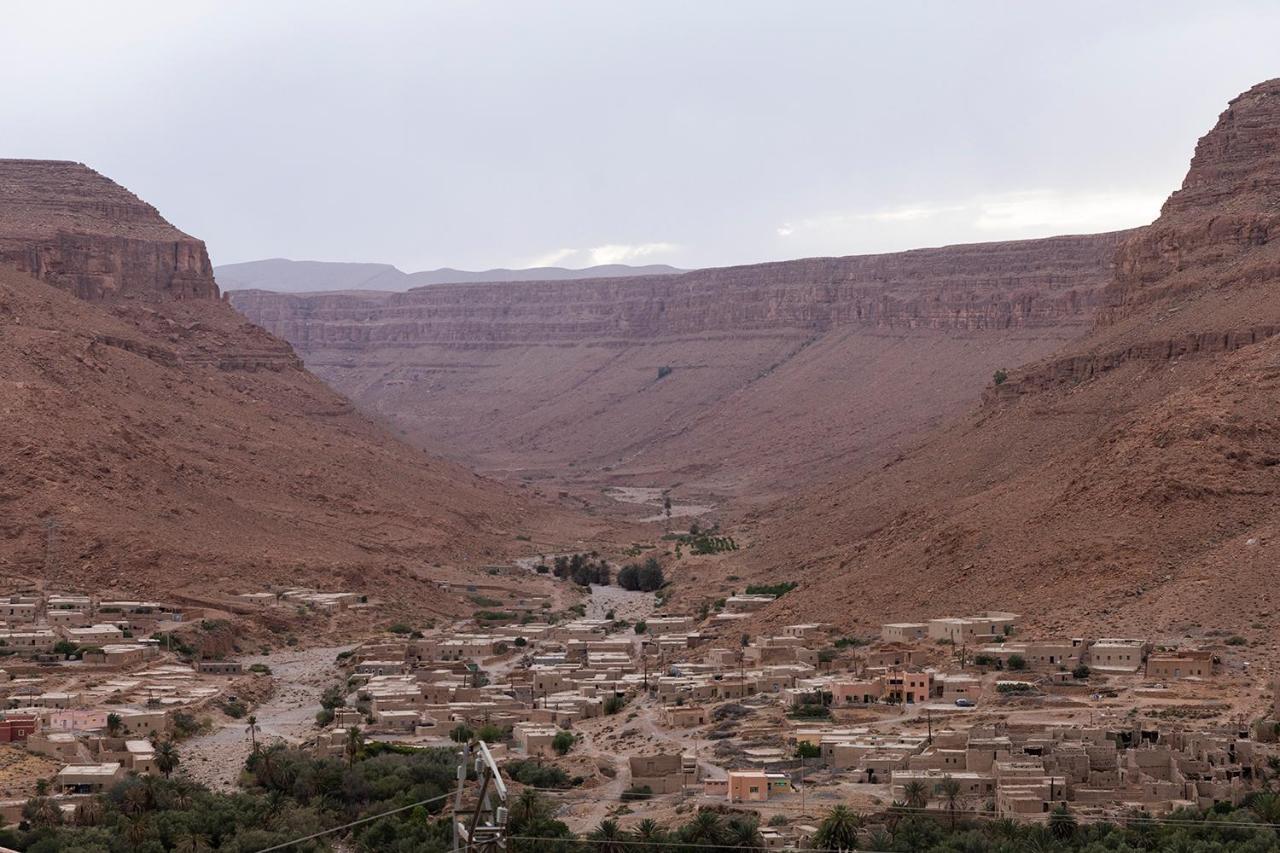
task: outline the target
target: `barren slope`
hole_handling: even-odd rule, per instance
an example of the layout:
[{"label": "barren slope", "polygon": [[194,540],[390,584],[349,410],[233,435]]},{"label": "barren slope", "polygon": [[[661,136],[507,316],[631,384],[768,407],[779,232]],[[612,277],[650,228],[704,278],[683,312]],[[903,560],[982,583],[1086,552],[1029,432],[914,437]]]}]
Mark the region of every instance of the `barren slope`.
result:
[{"label": "barren slope", "polygon": [[1280,267],[1274,238],[1280,233],[1280,81],[1270,81],[1237,98],[1199,145],[1184,187],[1167,202],[1157,222],[1125,241],[1097,328],[1088,338],[1055,357],[1019,370],[1004,386],[989,389],[984,407],[936,432],[898,460],[869,476],[852,475],[756,518],[759,543],[748,558],[760,573],[795,575],[803,587],[786,598],[771,618],[800,614],[849,624],[1006,606],[1067,629],[1107,628],[1137,633],[1196,625],[1268,638],[1276,605],[1274,539],[1280,519],[1280,373]]},{"label": "barren slope", "polygon": [[[23,200],[0,217],[9,264],[0,264],[0,571],[16,582],[43,582],[164,594],[172,590],[235,591],[285,583],[361,589],[384,595],[421,587],[413,578],[457,580],[480,566],[508,557],[516,534],[573,535],[582,532],[568,516],[394,440],[306,370],[288,345],[250,323],[217,296],[202,243],[179,233],[120,187],[77,164],[0,161],[6,200]],[[15,268],[19,262],[46,282]],[[138,258],[152,274],[139,276]],[[190,283],[175,294],[173,280]]]},{"label": "barren slope", "polygon": [[599,482],[671,485],[754,500],[845,466],[891,456],[899,438],[971,403],[994,370],[1043,356],[1087,330],[1100,289],[1110,277],[1110,258],[1123,233],[923,250],[891,255],[815,259],[636,278],[572,282],[436,286],[399,294],[277,294],[253,291],[230,294],[245,315],[292,342],[312,369],[367,410],[391,422],[410,439],[492,472]]}]

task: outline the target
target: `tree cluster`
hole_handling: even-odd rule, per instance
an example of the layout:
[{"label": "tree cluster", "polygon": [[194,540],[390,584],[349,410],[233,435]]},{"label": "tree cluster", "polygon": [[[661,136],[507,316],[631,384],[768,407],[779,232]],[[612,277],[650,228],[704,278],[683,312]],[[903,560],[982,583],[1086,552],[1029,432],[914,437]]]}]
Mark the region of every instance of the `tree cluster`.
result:
[{"label": "tree cluster", "polygon": [[611,569],[607,561],[598,557],[596,553],[588,554],[576,553],[572,555],[561,555],[554,558],[551,571],[555,577],[569,580],[580,586],[587,586],[591,584],[609,585],[611,581]]},{"label": "tree cluster", "polygon": [[640,591],[649,592],[656,591],[664,585],[665,580],[661,564],[655,557],[650,557],[642,563],[627,564],[620,569],[617,576],[618,584],[624,589],[632,591]]}]

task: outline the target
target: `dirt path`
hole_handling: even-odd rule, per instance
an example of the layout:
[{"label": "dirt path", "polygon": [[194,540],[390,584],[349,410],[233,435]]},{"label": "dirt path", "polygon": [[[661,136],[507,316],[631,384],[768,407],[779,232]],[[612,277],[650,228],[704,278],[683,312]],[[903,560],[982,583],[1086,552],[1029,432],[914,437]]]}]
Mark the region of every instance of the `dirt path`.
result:
[{"label": "dirt path", "polygon": [[[255,663],[263,663],[271,668],[275,686],[272,696],[253,711],[259,725],[257,736],[260,745],[280,740],[297,744],[315,731],[315,715],[319,708],[319,697],[324,688],[340,679],[340,674],[335,664],[336,655],[350,647],[340,646],[280,652],[267,656],[254,656],[241,659],[246,667]],[[181,771],[191,778],[216,789],[226,790],[234,787],[252,746],[245,720],[230,720],[213,732],[186,741],[181,748],[182,762]]]}]

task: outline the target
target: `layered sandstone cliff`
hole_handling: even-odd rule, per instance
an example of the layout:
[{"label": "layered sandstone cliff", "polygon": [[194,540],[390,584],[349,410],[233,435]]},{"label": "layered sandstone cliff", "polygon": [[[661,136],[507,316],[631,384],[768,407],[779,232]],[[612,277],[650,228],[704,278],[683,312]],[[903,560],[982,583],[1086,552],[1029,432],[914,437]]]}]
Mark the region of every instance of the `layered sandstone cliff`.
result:
[{"label": "layered sandstone cliff", "polygon": [[82,164],[72,162],[0,159],[0,261],[87,300],[101,300],[120,297],[217,299],[218,290],[204,244],[171,226],[156,210],[119,185]]},{"label": "layered sandstone cliff", "polygon": [[1043,356],[1088,330],[1115,249],[1125,233],[928,249],[887,255],[812,259],[624,279],[431,286],[404,293],[275,294],[259,291],[231,292],[230,299],[251,319],[294,343],[309,366],[368,411],[385,418],[412,439],[489,471],[517,476],[656,484],[681,481],[689,487],[749,500],[826,474],[835,466],[880,460],[923,425],[972,401],[994,370]]},{"label": "layered sandstone cliff", "polygon": [[643,339],[666,335],[736,334],[776,330],[826,331],[841,325],[900,330],[922,329],[976,331],[1085,325],[1089,321],[1102,284],[1109,278],[1110,257],[1126,233],[949,247],[883,255],[807,259],[757,265],[699,270],[679,275],[569,281],[430,286],[403,293],[278,294],[261,291],[233,291],[232,303],[256,322],[287,339],[305,353],[316,349],[433,344],[472,346]]}]

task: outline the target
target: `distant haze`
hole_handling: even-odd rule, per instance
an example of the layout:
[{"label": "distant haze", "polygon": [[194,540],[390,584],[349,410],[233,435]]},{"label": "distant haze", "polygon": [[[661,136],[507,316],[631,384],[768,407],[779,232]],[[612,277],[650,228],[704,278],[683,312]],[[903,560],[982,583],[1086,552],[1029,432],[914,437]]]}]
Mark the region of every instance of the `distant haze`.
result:
[{"label": "distant haze", "polygon": [[1147,223],[1184,173],[1196,140],[1232,96],[1276,74],[1280,4],[1256,2],[935,2],[857,3],[844,0],[655,0],[626,4],[587,0],[318,3],[311,0],[137,0],[124,4],[69,0],[5,4],[0,156],[83,160],[153,203],[178,227],[206,240],[216,264],[277,257],[389,263],[402,270],[669,264],[685,268],[1117,229]]},{"label": "distant haze", "polygon": [[683,271],[667,265],[628,266],[619,264],[595,266],[577,270],[555,267],[469,271],[445,268],[408,274],[389,264],[300,261],[282,259],[265,260],[215,266],[215,276],[222,290],[258,289],[292,293],[347,290],[386,291],[402,291],[426,285],[457,283],[564,280],[678,273]]}]

